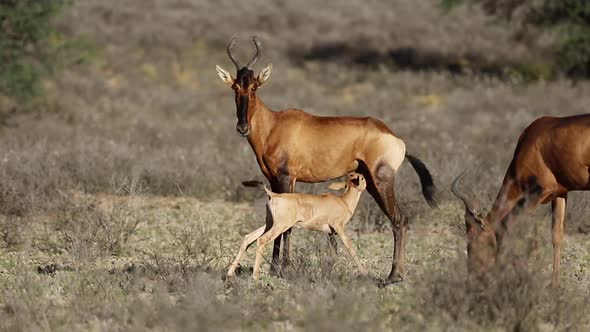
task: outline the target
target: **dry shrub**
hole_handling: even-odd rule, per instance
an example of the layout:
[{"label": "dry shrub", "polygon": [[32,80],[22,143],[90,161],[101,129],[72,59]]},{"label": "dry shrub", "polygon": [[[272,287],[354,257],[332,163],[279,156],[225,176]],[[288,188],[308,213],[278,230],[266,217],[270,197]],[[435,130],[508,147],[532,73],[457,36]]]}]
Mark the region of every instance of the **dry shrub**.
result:
[{"label": "dry shrub", "polygon": [[31,195],[29,195],[26,189],[19,185],[20,180],[5,176],[0,175],[0,210],[0,245],[10,249],[15,249],[24,242],[26,230],[31,221],[29,215],[35,201]]},{"label": "dry shrub", "polygon": [[380,232],[391,229],[391,222],[384,212],[380,209],[376,202],[369,195],[363,195],[355,213],[351,225],[350,230],[354,227],[356,231],[365,232],[371,232],[375,231]]},{"label": "dry shrub", "polygon": [[25,265],[20,265],[15,268],[17,277],[10,283],[3,279],[2,285],[0,307],[0,331],[37,330],[49,330],[50,328],[47,318],[51,311],[51,302],[43,300],[48,294],[47,290],[40,276],[34,274]]},{"label": "dry shrub", "polygon": [[4,247],[10,250],[16,250],[25,240],[25,233],[27,229],[31,222],[30,218],[26,217],[17,216],[11,215],[0,215],[0,247]]},{"label": "dry shrub", "polygon": [[[387,311],[382,309],[383,303],[377,287],[368,281],[354,282],[344,282],[312,284],[300,284],[300,289],[289,294],[297,305],[291,308],[288,319],[292,325],[306,330],[323,331],[348,331],[381,330],[387,328]],[[346,290],[348,284],[352,289]]]},{"label": "dry shrub", "polygon": [[22,188],[18,188],[18,180],[4,177],[0,182],[0,246],[5,247],[10,249],[14,249],[24,241],[24,232],[30,222],[29,213],[31,210],[32,200]]},{"label": "dry shrub", "polygon": [[14,180],[5,179],[6,181],[0,184],[0,213],[4,215],[13,216],[21,216],[28,212],[30,208],[30,202],[27,198],[24,192],[18,189],[15,184]]},{"label": "dry shrub", "polygon": [[433,318],[431,323],[435,326],[454,326],[457,330],[488,329],[500,328],[509,331],[536,331],[542,328],[553,330],[582,330],[588,323],[588,304],[590,304],[590,294],[579,285],[569,285],[564,289],[553,290],[548,288],[548,279],[541,273],[546,265],[541,256],[543,246],[540,242],[539,226],[534,226],[532,230],[527,230],[527,226],[539,224],[530,219],[520,221],[523,225],[516,226],[511,232],[503,248],[499,261],[490,272],[481,278],[473,275],[467,275],[463,255],[453,266],[426,277],[422,297],[422,315]]},{"label": "dry shrub", "polygon": [[188,285],[195,275],[205,272],[217,273],[214,269],[224,264],[225,256],[222,244],[223,237],[210,221],[210,215],[189,213],[180,215],[181,221],[189,223],[178,228],[171,228],[166,231],[167,235],[166,240],[149,249],[142,250],[144,257],[141,262],[139,268],[152,279],[163,281],[170,287],[175,289]]},{"label": "dry shrub", "polygon": [[186,228],[181,229],[180,231],[170,231],[173,238],[171,245],[180,249],[180,254],[177,261],[181,273],[185,278],[189,278],[196,271],[206,271],[215,263],[220,259],[220,239],[207,227],[204,220],[198,218],[195,223]]},{"label": "dry shrub", "polygon": [[[342,259],[352,259],[338,238],[336,237],[338,249],[338,253],[334,255],[330,244],[328,238],[325,234],[320,234],[305,232],[309,234],[302,235],[297,234],[298,237],[302,237],[301,244],[296,247],[292,245],[290,258],[290,262],[284,274],[286,279],[304,283],[327,283],[344,278],[348,275],[354,275],[356,270],[350,271],[345,268],[342,263]],[[270,265],[271,255],[265,256],[266,263]]]},{"label": "dry shrub", "polygon": [[118,255],[122,253],[129,238],[135,231],[140,220],[135,209],[128,204],[126,199],[115,199],[111,206],[105,209],[100,207],[96,199],[86,195],[75,197],[65,194],[60,208],[58,208],[54,226],[56,231],[63,239],[63,245],[68,252],[80,259],[86,260],[93,257],[100,257],[106,255]]}]

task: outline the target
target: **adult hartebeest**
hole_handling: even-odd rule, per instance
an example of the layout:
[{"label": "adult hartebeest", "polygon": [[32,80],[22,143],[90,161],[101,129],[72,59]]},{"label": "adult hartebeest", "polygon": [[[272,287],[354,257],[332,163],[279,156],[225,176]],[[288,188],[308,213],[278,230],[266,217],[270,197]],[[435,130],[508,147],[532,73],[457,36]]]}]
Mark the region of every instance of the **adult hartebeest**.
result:
[{"label": "adult hartebeest", "polygon": [[577,190],[590,190],[590,114],[565,117],[542,117],[531,123],[520,136],[513,158],[509,166],[497,197],[490,212],[484,217],[480,212],[481,203],[476,199],[469,199],[458,187],[463,174],[456,178],[452,185],[452,192],[464,202],[466,208],[465,217],[468,240],[468,258],[470,270],[479,273],[484,272],[495,263],[502,239],[515,213],[521,208],[531,208],[551,202],[552,212],[552,240],[554,249],[553,264],[552,286],[559,287],[560,257],[564,228],[567,192]]},{"label": "adult hartebeest", "polygon": [[[232,50],[236,43],[236,38],[232,39],[227,47],[228,56],[236,67],[237,75],[235,79],[225,70],[217,65],[217,72],[220,78],[234,90],[238,121],[236,129],[239,135],[246,137],[255,153],[259,167],[270,182],[272,191],[278,193],[294,192],[296,181],[314,183],[335,179],[353,171],[361,172],[367,180],[367,190],[392,222],[394,241],[394,254],[391,272],[387,280],[391,282],[402,280],[404,272],[404,254],[407,220],[401,213],[394,195],[394,181],[396,173],[405,157],[419,175],[424,197],[431,206],[436,206],[434,195],[435,188],[430,174],[425,165],[417,158],[407,154],[404,142],[399,138],[381,121],[368,117],[325,117],[308,114],[301,110],[292,108],[277,112],[270,110],[256,94],[256,89],[269,79],[272,66],[268,65],[256,78],[252,69],[258,59],[261,46],[259,40],[253,37],[256,53],[247,65],[242,67],[233,55]],[[277,238],[274,243],[271,271],[276,274],[281,240]],[[283,266],[287,264],[289,253],[289,230],[283,234]]]}]

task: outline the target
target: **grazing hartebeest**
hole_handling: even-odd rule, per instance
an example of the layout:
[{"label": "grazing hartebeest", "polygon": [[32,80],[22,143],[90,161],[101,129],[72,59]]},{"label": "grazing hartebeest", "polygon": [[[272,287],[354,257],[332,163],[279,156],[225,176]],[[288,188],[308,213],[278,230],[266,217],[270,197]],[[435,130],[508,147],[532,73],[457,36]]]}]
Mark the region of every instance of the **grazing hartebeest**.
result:
[{"label": "grazing hartebeest", "polygon": [[[255,36],[253,40],[256,47],[256,54],[245,67],[241,67],[232,52],[237,40],[232,38],[226,50],[237,70],[236,80],[228,72],[217,65],[217,72],[220,78],[234,90],[238,121],[236,129],[239,135],[247,138],[255,153],[259,167],[270,182],[272,191],[278,193],[294,192],[296,181],[315,183],[334,179],[356,170],[364,175],[367,181],[367,190],[393,223],[394,254],[391,272],[387,280],[392,282],[402,280],[404,272],[404,254],[407,220],[401,213],[394,195],[394,181],[396,173],[405,157],[417,172],[421,182],[423,195],[430,206],[437,206],[433,196],[435,188],[430,174],[425,165],[417,158],[406,153],[405,144],[381,121],[368,117],[324,117],[312,115],[297,109],[291,109],[275,112],[266,107],[256,93],[257,88],[267,81],[271,72],[270,64],[255,78],[252,68],[259,56],[260,43]],[[277,238],[274,243],[271,273],[276,273],[281,239]],[[289,230],[283,234],[283,266],[287,263],[289,252]]]},{"label": "grazing hartebeest", "polygon": [[523,208],[531,208],[551,202],[552,212],[552,240],[554,249],[553,264],[552,286],[559,287],[560,261],[560,254],[564,229],[567,193],[576,190],[590,190],[590,114],[565,117],[542,117],[531,123],[520,136],[513,158],[507,171],[498,195],[490,211],[485,217],[481,215],[480,203],[477,199],[471,200],[457,188],[462,175],[456,178],[452,186],[452,192],[463,201],[466,207],[465,218],[468,240],[468,258],[470,269],[477,273],[484,272],[495,263],[502,238],[507,229],[510,218],[517,211],[516,207],[524,204]]}]

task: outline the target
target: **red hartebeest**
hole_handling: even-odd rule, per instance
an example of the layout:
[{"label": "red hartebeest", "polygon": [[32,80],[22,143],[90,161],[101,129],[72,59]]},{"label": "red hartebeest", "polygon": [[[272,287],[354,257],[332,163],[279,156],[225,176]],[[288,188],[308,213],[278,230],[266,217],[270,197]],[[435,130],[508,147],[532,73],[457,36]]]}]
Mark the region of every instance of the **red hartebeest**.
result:
[{"label": "red hartebeest", "polygon": [[564,230],[567,192],[577,190],[590,190],[590,114],[565,117],[542,117],[531,123],[520,136],[513,158],[508,168],[498,195],[489,213],[484,218],[480,210],[481,204],[477,199],[471,200],[457,188],[462,175],[456,178],[452,185],[452,192],[464,202],[466,208],[465,219],[468,241],[468,261],[470,270],[480,274],[490,268],[495,262],[502,239],[514,214],[522,208],[531,208],[551,202],[552,212],[552,240],[554,249],[553,264],[552,286],[559,287],[560,263],[560,255]]},{"label": "red hartebeest", "polygon": [[[236,129],[239,135],[246,137],[254,151],[259,167],[270,182],[272,191],[278,193],[294,192],[296,181],[314,183],[335,179],[353,171],[361,172],[367,180],[367,190],[392,222],[394,241],[394,254],[391,272],[387,280],[391,282],[402,280],[404,272],[404,255],[407,220],[401,213],[394,195],[394,181],[396,173],[405,157],[417,172],[421,182],[423,195],[430,206],[436,206],[434,195],[435,188],[430,174],[425,165],[417,158],[407,154],[404,142],[399,138],[381,121],[368,117],[325,117],[308,114],[301,110],[292,108],[277,112],[270,110],[256,94],[257,88],[267,81],[271,72],[271,64],[264,68],[256,78],[252,69],[259,56],[260,42],[255,36],[253,40],[256,47],[256,54],[246,66],[241,67],[232,52],[236,39],[231,40],[227,48],[228,55],[236,67],[237,75],[235,79],[225,70],[217,65],[217,72],[220,78],[234,90],[238,121]],[[271,272],[276,274],[281,240],[277,238],[274,243]],[[283,234],[283,267],[287,263],[289,252],[289,230]]]}]

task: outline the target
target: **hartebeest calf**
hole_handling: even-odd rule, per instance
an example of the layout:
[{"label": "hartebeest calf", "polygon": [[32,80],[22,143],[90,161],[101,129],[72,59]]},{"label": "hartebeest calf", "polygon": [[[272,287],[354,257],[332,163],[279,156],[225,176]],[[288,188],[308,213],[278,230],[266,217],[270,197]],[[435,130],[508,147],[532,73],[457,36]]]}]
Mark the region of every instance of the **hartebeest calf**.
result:
[{"label": "hartebeest calf", "polygon": [[271,217],[267,219],[267,224],[246,235],[235,260],[231,265],[227,274],[230,277],[234,275],[240,259],[247,249],[249,245],[258,239],[253,275],[253,279],[258,279],[265,246],[295,225],[305,229],[323,232],[330,235],[336,233],[354,260],[363,276],[368,273],[359,259],[354,248],[345,231],[345,227],[352,217],[362,193],[366,187],[366,182],[363,176],[357,173],[350,173],[346,182],[334,183],[328,187],[336,191],[345,187],[345,191],[340,197],[329,193],[319,195],[300,193],[288,193],[278,194],[268,190],[262,182],[256,181],[243,182],[245,186],[262,188],[268,196],[269,200],[266,206],[267,212]]},{"label": "hartebeest calf", "polygon": [[[391,272],[387,280],[392,282],[402,280],[404,272],[404,255],[407,227],[407,220],[400,211],[394,193],[394,184],[395,176],[404,158],[408,160],[418,174],[421,182],[423,195],[431,206],[436,206],[434,195],[435,189],[432,178],[427,168],[418,158],[406,153],[406,145],[382,122],[370,117],[326,117],[311,115],[301,110],[292,108],[277,112],[270,110],[256,94],[257,89],[268,80],[273,66],[269,65],[255,77],[252,68],[258,59],[261,45],[255,36],[256,56],[243,68],[233,55],[232,50],[236,43],[235,37],[228,45],[227,52],[238,71],[235,80],[230,73],[218,66],[217,71],[219,77],[234,90],[238,121],[236,128],[239,135],[246,137],[254,152],[260,169],[270,182],[273,191],[279,193],[294,192],[296,181],[314,183],[335,179],[353,171],[361,172],[367,180],[367,190],[391,220],[395,245]],[[274,243],[271,272],[276,272],[279,257],[280,237]],[[283,266],[287,263],[289,247],[289,229],[283,234]]]},{"label": "hartebeest calf", "polygon": [[542,117],[531,123],[521,135],[497,197],[490,212],[484,217],[481,213],[481,204],[477,198],[469,199],[466,194],[459,190],[459,185],[462,175],[456,178],[452,186],[452,192],[464,202],[466,208],[465,219],[468,241],[467,245],[469,269],[479,274],[489,269],[495,262],[502,239],[516,211],[522,208],[531,208],[551,202],[552,212],[552,240],[554,249],[553,264],[552,286],[558,287],[560,279],[560,255],[564,230],[567,192],[577,190],[590,190],[590,114],[565,117]]}]

